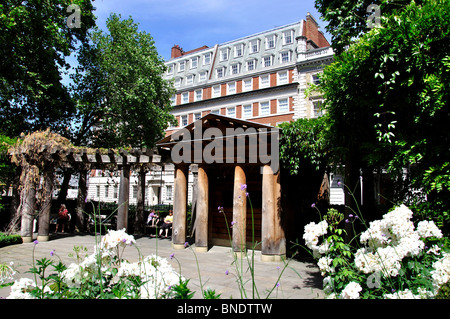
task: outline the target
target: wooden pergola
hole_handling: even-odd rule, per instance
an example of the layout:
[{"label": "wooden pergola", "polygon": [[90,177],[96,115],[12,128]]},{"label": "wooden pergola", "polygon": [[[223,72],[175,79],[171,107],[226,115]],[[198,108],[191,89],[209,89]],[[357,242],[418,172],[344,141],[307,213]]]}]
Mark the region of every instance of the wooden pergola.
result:
[{"label": "wooden pergola", "polygon": [[[157,154],[157,151],[150,149],[133,149],[128,151],[121,149],[117,153],[110,149],[105,154],[98,149],[81,149],[71,148],[63,150],[58,147],[47,148],[43,147],[42,152],[49,158],[57,159],[61,167],[70,168],[80,173],[80,177],[78,183],[78,193],[76,207],[76,219],[77,225],[81,228],[85,228],[84,219],[84,212],[88,186],[87,183],[87,175],[90,170],[95,169],[121,170],[120,177],[119,193],[117,217],[117,229],[128,229],[128,210],[131,168],[140,164],[139,177],[143,185],[145,181],[145,171],[144,167],[161,163],[161,156]],[[49,241],[50,210],[51,206],[47,205],[39,214],[39,218],[38,241]],[[32,218],[28,218],[34,213],[34,209],[29,209],[29,211],[22,211],[22,220],[21,235],[24,243],[32,241]],[[141,195],[144,201],[145,192],[141,192]],[[35,196],[34,192],[28,196]],[[53,176],[54,172],[48,172]],[[53,184],[49,187],[53,190]],[[36,199],[31,199],[31,203]]]},{"label": "wooden pergola", "polygon": [[[186,214],[189,170],[194,174],[195,211],[193,217],[195,221],[195,249],[200,252],[207,252],[211,244],[227,244],[226,226],[217,206],[222,206],[229,225],[232,229],[232,247],[235,252],[245,251],[252,239],[252,227],[256,230],[261,245],[262,261],[272,261],[284,258],[286,251],[286,242],[282,220],[280,174],[278,166],[275,167],[254,154],[261,154],[261,148],[266,148],[269,154],[278,157],[278,143],[271,145],[278,136],[278,129],[270,126],[209,113],[200,119],[156,143],[162,155],[165,152],[175,165],[173,244],[173,249],[183,249],[187,238]],[[254,222],[252,225],[251,212],[246,194],[249,191],[253,206]],[[214,143],[219,143],[223,141],[221,150],[214,149]],[[200,156],[206,152],[210,153],[214,160]],[[276,154],[273,154],[272,146],[276,146]],[[210,128],[215,133],[212,137]],[[183,161],[179,161],[178,157],[182,157]],[[269,137],[265,142],[263,137]],[[260,200],[254,201],[254,196]]]}]

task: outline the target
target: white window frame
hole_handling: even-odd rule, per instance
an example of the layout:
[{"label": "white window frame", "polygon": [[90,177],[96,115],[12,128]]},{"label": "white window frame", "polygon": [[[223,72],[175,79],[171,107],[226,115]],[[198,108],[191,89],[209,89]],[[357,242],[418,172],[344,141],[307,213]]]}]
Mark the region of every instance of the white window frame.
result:
[{"label": "white window frame", "polygon": [[175,65],[171,64],[167,66],[168,70],[167,68],[167,73],[169,74],[173,74],[174,72],[174,66]]},{"label": "white window frame", "polygon": [[199,74],[199,81],[202,82],[206,81],[207,80],[208,72],[209,71],[201,71]]},{"label": "white window frame", "polygon": [[181,87],[182,83],[183,78],[182,80],[182,78],[175,78],[175,82],[174,84],[175,88],[177,88]]},{"label": "white window frame", "polygon": [[181,127],[184,127],[188,125],[188,115],[182,115],[180,119],[181,123]]},{"label": "white window frame", "polygon": [[[242,106],[242,117],[243,119],[247,119],[253,117],[253,105],[251,104],[247,104]],[[246,113],[246,106],[248,111]]]},{"label": "white window frame", "polygon": [[[280,52],[280,63],[287,63],[291,62],[292,56],[292,51],[288,50],[290,51],[286,51]],[[288,56],[288,57],[287,61],[283,61],[283,54],[287,54]]]},{"label": "white window frame", "polygon": [[262,66],[264,67],[268,67],[273,66],[273,55],[268,55],[263,57],[262,58]]},{"label": "white window frame", "polygon": [[324,100],[322,99],[312,100],[312,109],[313,117],[316,118],[317,118],[323,115],[324,113],[322,108],[321,110],[321,106],[323,105]]},{"label": "white window frame", "polygon": [[[253,90],[253,78],[246,78],[248,79],[243,79],[242,89],[245,93],[246,92]],[[247,86],[247,83],[249,83],[249,86]]]},{"label": "white window frame", "polygon": [[176,95],[172,95],[170,99],[171,103],[172,106],[176,104]]},{"label": "white window frame", "polygon": [[285,70],[286,71],[279,71],[277,74],[277,85],[289,84],[289,71]]},{"label": "white window frame", "polygon": [[181,100],[182,104],[190,103],[189,102],[189,92],[185,92],[183,93],[182,94]]},{"label": "white window frame", "polygon": [[195,90],[194,95],[194,101],[201,101],[203,98],[203,90],[201,89],[197,89],[199,90]]},{"label": "white window frame", "polygon": [[244,45],[242,42],[241,44],[235,45],[234,48],[234,56],[235,58],[240,57],[242,57],[244,54]]},{"label": "white window frame", "polygon": [[204,54],[203,57],[203,65],[207,65],[211,64],[212,53],[210,52],[211,53]]},{"label": "white window frame", "polygon": [[[256,68],[257,64],[257,60],[256,59],[252,59],[247,61],[246,62],[246,70],[249,71],[254,71]],[[252,63],[252,67],[250,70],[250,63]]]},{"label": "white window frame", "polygon": [[277,113],[280,114],[288,113],[289,111],[289,98],[281,98],[283,99],[278,99],[277,104]]},{"label": "white window frame", "polygon": [[[277,35],[273,34],[266,37],[266,50],[274,49],[276,46],[276,36]],[[273,45],[268,45],[271,44]]]},{"label": "white window frame", "polygon": [[236,116],[236,107],[234,106],[230,106],[232,107],[228,107],[227,106],[226,111],[227,116],[235,118]]},{"label": "white window frame", "polygon": [[266,74],[265,75],[261,75],[259,79],[259,87],[260,89],[270,87],[270,75]]},{"label": "white window frame", "polygon": [[223,67],[216,68],[216,78],[221,78],[225,77],[226,71],[226,67],[223,66]]},{"label": "white window frame", "polygon": [[198,57],[193,57],[195,58],[191,58],[190,68],[192,69],[196,69],[198,66]]},{"label": "white window frame", "polygon": [[230,74],[232,75],[236,75],[240,73],[241,65],[240,63],[234,63],[236,64],[232,64],[230,68]]},{"label": "white window frame", "polygon": [[294,30],[288,30],[283,32],[283,45],[289,45],[294,43]]},{"label": "white window frame", "polygon": [[250,46],[249,51],[250,49],[250,54],[257,53],[260,51],[260,39],[255,39],[250,41]]},{"label": "white window frame", "polygon": [[185,71],[186,63],[185,61],[181,61],[180,63],[179,61],[178,68],[178,72],[183,72]]},{"label": "white window frame", "polygon": [[316,72],[318,73],[311,74],[311,83],[315,85],[319,85],[320,83],[320,72]]},{"label": "white window frame", "polygon": [[[271,114],[270,109],[270,101],[263,101],[259,103],[259,116],[269,116]],[[263,111],[264,109],[264,113]]]},{"label": "white window frame", "polygon": [[221,95],[221,85],[219,84],[220,85],[216,85],[212,87],[212,96],[213,98],[218,97],[222,96]]},{"label": "white window frame", "polygon": [[229,48],[224,48],[226,49],[221,49],[220,52],[220,62],[227,61],[229,60],[230,50]]},{"label": "white window frame", "polygon": [[194,82],[194,77],[196,77],[192,74],[191,74],[187,76],[186,79],[186,85],[192,85]]},{"label": "white window frame", "polygon": [[202,116],[201,117],[202,113],[200,112],[196,112],[198,113],[194,113],[194,121],[195,121],[199,120]]},{"label": "white window frame", "polygon": [[215,110],[211,110],[211,114],[221,115],[220,114],[220,109],[213,109]]},{"label": "white window frame", "polygon": [[236,94],[236,82],[230,82],[228,83],[227,84],[227,93],[228,95],[232,94]]}]

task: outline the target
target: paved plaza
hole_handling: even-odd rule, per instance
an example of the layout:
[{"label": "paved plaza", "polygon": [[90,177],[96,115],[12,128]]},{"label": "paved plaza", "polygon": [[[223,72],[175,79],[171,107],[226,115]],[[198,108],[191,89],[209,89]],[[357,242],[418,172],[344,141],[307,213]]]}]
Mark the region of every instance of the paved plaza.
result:
[{"label": "paved plaza", "polygon": [[[131,262],[137,261],[140,253],[143,257],[154,254],[167,258],[174,268],[179,272],[178,261],[169,257],[173,253],[181,265],[181,273],[185,278],[190,279],[189,286],[192,291],[196,291],[194,298],[201,298],[199,275],[195,256],[197,256],[202,282],[205,289],[210,288],[221,294],[221,298],[225,299],[232,298],[237,299],[241,298],[235,275],[236,271],[230,247],[214,246],[206,253],[194,253],[193,249],[175,250],[171,247],[171,240],[145,237],[136,237],[136,247],[126,247],[124,254],[124,258]],[[295,260],[288,260],[288,267],[282,262],[261,262],[261,251],[255,251],[255,283],[261,298],[266,296],[268,290],[272,289],[277,282],[280,273],[285,268],[281,278],[279,287],[271,293],[270,298],[290,299],[308,299],[323,298],[321,277],[318,269],[314,263]],[[57,261],[59,257],[67,266],[76,260],[68,255],[73,252],[74,246],[82,246],[88,248],[88,253],[93,253],[95,242],[95,235],[88,235],[59,234],[52,235],[49,241],[37,244],[35,248],[35,259],[46,257]],[[33,278],[33,274],[27,273],[32,264],[32,254],[34,243],[26,243],[0,248],[0,263],[14,262],[14,267],[18,272],[14,278],[26,277]],[[249,280],[246,285],[248,297],[251,298],[251,286],[250,273],[246,271],[244,278]],[[0,288],[0,297],[4,298],[9,295],[10,287]],[[247,268],[247,260],[243,259],[244,272]],[[50,252],[55,250],[55,255],[51,257]]]}]

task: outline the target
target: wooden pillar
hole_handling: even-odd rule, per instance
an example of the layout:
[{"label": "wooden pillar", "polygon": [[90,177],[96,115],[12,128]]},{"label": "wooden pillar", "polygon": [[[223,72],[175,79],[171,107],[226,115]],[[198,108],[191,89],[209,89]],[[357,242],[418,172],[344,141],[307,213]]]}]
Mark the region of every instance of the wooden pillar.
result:
[{"label": "wooden pillar", "polygon": [[144,232],[144,214],[145,192],[145,187],[146,171],[144,166],[141,166],[138,175],[137,196],[136,213],[134,225],[134,233],[137,234],[143,234]]},{"label": "wooden pillar", "polygon": [[187,192],[189,167],[186,165],[175,165],[175,178],[174,201],[174,209],[172,231],[172,244],[174,249],[185,249],[186,236],[187,214]]},{"label": "wooden pillar", "polygon": [[274,173],[270,165],[265,165],[263,168],[262,203],[262,246],[261,250],[262,256],[262,261],[278,261],[285,257],[286,252],[284,232],[282,228],[280,215],[281,211],[280,200],[281,196],[280,177],[280,172]]},{"label": "wooden pillar", "polygon": [[39,222],[38,235],[37,240],[41,242],[50,240],[49,239],[50,215],[52,203],[52,197],[54,182],[54,167],[50,164],[43,173],[43,201],[39,216]]},{"label": "wooden pillar", "polygon": [[128,231],[128,214],[129,200],[130,178],[130,165],[123,165],[122,167],[120,179],[119,194],[118,210],[117,217],[117,230],[125,229],[125,231]]},{"label": "wooden pillar", "polygon": [[234,252],[244,252],[246,249],[246,223],[247,203],[246,190],[241,190],[241,185],[246,184],[246,176],[242,166],[239,165],[235,166],[234,175],[233,215],[233,220],[234,224],[232,227],[232,244]]},{"label": "wooden pillar", "polygon": [[28,169],[33,169],[31,168],[25,168],[21,174],[25,174],[24,181],[22,185],[20,211],[21,209],[21,229],[20,233],[23,241],[25,243],[31,242],[33,239],[33,223],[35,211],[36,199],[36,184],[33,180],[33,174],[27,173]]},{"label": "wooden pillar", "polygon": [[77,195],[76,210],[75,228],[77,232],[86,232],[86,223],[85,206],[86,202],[88,185],[87,184],[87,176],[88,172],[87,168],[82,168],[79,172],[78,191]]},{"label": "wooden pillar", "polygon": [[198,165],[198,178],[197,201],[197,207],[195,241],[195,245],[196,251],[201,252],[207,252],[208,248],[208,224],[209,202],[209,185],[208,176],[204,166]]}]

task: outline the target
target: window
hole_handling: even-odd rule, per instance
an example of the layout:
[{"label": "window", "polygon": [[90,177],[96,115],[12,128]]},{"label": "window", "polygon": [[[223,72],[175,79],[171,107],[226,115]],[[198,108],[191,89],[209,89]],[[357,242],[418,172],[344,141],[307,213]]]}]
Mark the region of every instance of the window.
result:
[{"label": "window", "polygon": [[187,92],[183,93],[182,94],[182,103],[188,103],[189,101],[189,93]]},{"label": "window", "polygon": [[286,63],[291,61],[291,51],[280,52],[280,57],[281,63]]},{"label": "window", "polygon": [[192,85],[194,81],[194,75],[188,75],[186,79],[186,84],[188,85]]},{"label": "window", "polygon": [[244,79],[243,82],[243,91],[251,91],[253,87],[252,80],[252,78],[248,79]]},{"label": "window", "polygon": [[171,201],[173,198],[172,199],[173,193],[172,185],[167,185],[166,188],[166,200]]},{"label": "window", "polygon": [[203,90],[201,89],[197,90],[195,92],[195,101],[200,101],[202,100],[202,96]]},{"label": "window", "polygon": [[201,73],[200,71],[199,81],[205,81],[207,80],[207,76],[208,72],[206,71],[202,71]]},{"label": "window", "polygon": [[263,75],[261,76],[260,77],[260,88],[265,88],[270,86],[270,79],[269,75]]},{"label": "window", "polygon": [[174,68],[173,64],[169,65],[168,68],[167,73],[169,74],[173,74],[174,70]]},{"label": "window", "polygon": [[283,32],[283,45],[293,44],[293,38],[294,37],[293,30],[291,30]]},{"label": "window", "polygon": [[100,187],[98,184],[96,187],[96,197],[100,198],[98,197],[100,197]]},{"label": "window", "polygon": [[252,117],[252,105],[250,104],[248,105],[244,105],[243,108],[243,118],[248,118]]},{"label": "window", "polygon": [[211,54],[213,53],[207,53],[209,54],[205,54],[203,57],[203,65],[209,65],[211,62]]},{"label": "window", "polygon": [[191,69],[193,69],[197,68],[198,64],[198,57],[195,57],[191,59]]},{"label": "window", "polygon": [[278,73],[278,85],[280,85],[287,84],[288,82],[288,71],[282,71]]},{"label": "window", "polygon": [[321,107],[323,102],[322,100],[316,100],[318,101],[313,101],[313,107],[314,117],[319,117],[323,115],[323,112]]},{"label": "window", "polygon": [[255,70],[256,66],[256,60],[254,59],[252,60],[250,60],[246,62],[247,70],[248,71],[250,71]]},{"label": "window", "polygon": [[188,116],[186,115],[182,115],[181,118],[181,126],[187,126],[188,124]]},{"label": "window", "polygon": [[259,115],[262,116],[270,115],[270,104],[267,100],[267,102],[261,102],[260,105],[260,110]]},{"label": "window", "polygon": [[175,105],[176,103],[176,95],[172,95],[170,99],[171,103],[171,105]]},{"label": "window", "polygon": [[219,115],[220,114],[220,110],[218,109],[214,110],[212,110],[211,113],[214,114]]},{"label": "window", "polygon": [[219,67],[221,68],[217,68],[216,71],[216,76],[217,78],[221,78],[225,76],[226,67],[225,69],[225,67]]},{"label": "window", "polygon": [[257,40],[250,41],[250,53],[255,53],[259,52],[259,45],[260,41],[259,39],[255,39]]},{"label": "window", "polygon": [[229,58],[229,48],[227,48],[220,51],[220,61],[227,61]]},{"label": "window", "polygon": [[236,82],[232,82],[227,84],[227,94],[235,94],[236,92]]},{"label": "window", "polygon": [[276,44],[276,37],[275,35],[271,35],[267,37],[266,38],[266,49],[271,49],[275,48]]},{"label": "window", "polygon": [[132,188],[132,198],[137,198],[137,192],[138,190],[137,185],[133,185]]},{"label": "window", "polygon": [[177,89],[178,88],[181,86],[182,82],[182,78],[176,78],[175,81],[174,85]]},{"label": "window", "polygon": [[240,64],[238,63],[236,64],[231,65],[231,70],[230,68],[231,74],[231,75],[235,75],[240,73]]},{"label": "window", "polygon": [[114,185],[114,186],[113,193],[114,191],[113,195],[113,198],[118,198],[118,185]]},{"label": "window", "polygon": [[320,77],[318,73],[317,74],[313,74],[312,77],[312,81],[314,85],[319,85],[320,83]]},{"label": "window", "polygon": [[179,72],[183,72],[185,69],[185,61],[183,61],[179,63],[178,70]]},{"label": "window", "polygon": [[213,97],[220,97],[221,95],[221,85],[215,85],[217,86],[213,86],[212,91],[213,91],[212,94]]},{"label": "window", "polygon": [[264,67],[268,67],[272,66],[273,60],[273,56],[264,56],[262,62]]},{"label": "window", "polygon": [[243,55],[244,48],[244,44],[239,44],[234,47],[234,57],[242,57]]},{"label": "window", "polygon": [[289,110],[289,106],[288,99],[286,98],[284,99],[279,99],[278,102],[278,113],[287,113]]},{"label": "window", "polygon": [[231,117],[235,117],[236,115],[236,109],[233,105],[233,107],[228,107],[227,110],[227,116]]},{"label": "window", "polygon": [[199,113],[194,113],[194,121],[196,121],[200,119],[201,117],[201,112],[197,112]]}]

